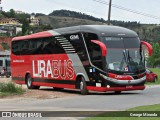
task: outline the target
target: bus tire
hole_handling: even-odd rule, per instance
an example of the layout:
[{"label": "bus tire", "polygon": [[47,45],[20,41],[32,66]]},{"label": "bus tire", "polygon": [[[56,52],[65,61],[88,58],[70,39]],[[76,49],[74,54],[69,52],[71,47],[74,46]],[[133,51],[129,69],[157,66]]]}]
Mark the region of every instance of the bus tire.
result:
[{"label": "bus tire", "polygon": [[53,89],[57,91],[65,89],[63,88],[53,87]]},{"label": "bus tire", "polygon": [[33,90],[34,89],[39,89],[41,87],[39,86],[34,86]]},{"label": "bus tire", "polygon": [[82,75],[81,79],[79,87],[80,85],[80,91],[82,95],[87,95],[88,93],[87,86],[85,80],[85,79]]},{"label": "bus tire", "polygon": [[33,86],[33,80],[31,76],[29,75],[31,74],[28,74],[26,79],[28,80],[26,80],[27,84],[27,88],[30,89],[39,89],[41,87],[39,86]]},{"label": "bus tire", "polygon": [[115,91],[115,94],[121,94],[122,91]]}]

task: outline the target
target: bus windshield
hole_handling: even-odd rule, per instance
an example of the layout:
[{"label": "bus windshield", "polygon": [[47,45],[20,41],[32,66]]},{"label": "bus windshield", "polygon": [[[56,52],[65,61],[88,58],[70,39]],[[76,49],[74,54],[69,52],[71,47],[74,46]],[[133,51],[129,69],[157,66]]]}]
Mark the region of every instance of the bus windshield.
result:
[{"label": "bus windshield", "polygon": [[107,48],[107,57],[106,55],[107,68],[110,70],[116,71],[127,72],[134,73],[145,69],[144,58],[143,52],[141,52],[140,43],[140,41],[138,37],[131,38],[115,37],[104,37],[103,41],[105,44]]}]

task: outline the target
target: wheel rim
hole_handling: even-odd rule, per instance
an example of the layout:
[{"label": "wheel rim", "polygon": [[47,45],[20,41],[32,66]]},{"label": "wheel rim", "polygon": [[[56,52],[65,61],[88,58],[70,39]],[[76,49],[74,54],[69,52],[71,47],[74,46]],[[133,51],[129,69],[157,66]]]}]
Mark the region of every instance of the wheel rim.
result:
[{"label": "wheel rim", "polygon": [[80,89],[83,90],[83,87],[84,85],[82,80],[80,83]]},{"label": "wheel rim", "polygon": [[29,87],[30,87],[32,82],[30,76],[28,79],[28,83],[27,81]]}]

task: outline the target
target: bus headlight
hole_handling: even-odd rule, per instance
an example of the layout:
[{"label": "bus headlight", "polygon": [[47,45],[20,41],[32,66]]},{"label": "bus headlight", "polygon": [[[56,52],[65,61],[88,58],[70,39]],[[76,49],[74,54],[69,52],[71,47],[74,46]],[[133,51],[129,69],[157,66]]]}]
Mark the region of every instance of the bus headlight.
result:
[{"label": "bus headlight", "polygon": [[107,88],[110,88],[110,85],[107,85]]}]

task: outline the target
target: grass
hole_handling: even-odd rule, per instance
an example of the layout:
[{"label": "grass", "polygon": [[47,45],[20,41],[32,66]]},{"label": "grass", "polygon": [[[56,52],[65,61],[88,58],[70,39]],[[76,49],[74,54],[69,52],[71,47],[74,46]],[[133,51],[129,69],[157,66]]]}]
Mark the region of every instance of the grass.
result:
[{"label": "grass", "polygon": [[[85,119],[88,120],[102,120],[106,119],[111,120],[159,120],[159,117],[115,117],[118,116],[115,114],[119,114],[121,116],[122,116],[121,112],[119,113],[118,112],[116,113],[116,112],[111,115],[113,117],[106,117],[105,118],[106,114],[110,114],[106,112],[106,113],[101,114],[95,117]],[[143,111],[148,111],[147,113],[152,112],[153,114],[155,112],[156,114],[160,115],[154,111],[158,111],[160,114],[160,104],[157,104],[155,105],[142,106],[129,109],[124,112],[124,114],[127,114],[129,116],[131,112],[132,113],[138,113],[138,114],[142,113],[146,113],[146,112]]]},{"label": "grass", "polygon": [[126,111],[146,111],[144,110],[151,111],[160,111],[160,104],[158,104],[154,105],[142,106],[129,109]]},{"label": "grass", "polygon": [[24,90],[20,87],[16,86],[14,83],[10,82],[8,83],[0,83],[0,97],[2,97],[12,95],[23,94],[24,92]]}]

